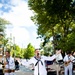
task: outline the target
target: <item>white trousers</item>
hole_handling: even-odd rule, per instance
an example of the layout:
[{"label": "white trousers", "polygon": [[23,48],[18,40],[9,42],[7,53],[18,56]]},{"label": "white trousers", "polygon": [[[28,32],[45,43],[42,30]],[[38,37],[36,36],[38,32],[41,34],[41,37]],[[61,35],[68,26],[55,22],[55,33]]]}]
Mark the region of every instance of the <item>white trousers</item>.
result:
[{"label": "white trousers", "polygon": [[11,73],[6,73],[3,75],[15,75],[15,73],[13,72]]},{"label": "white trousers", "polygon": [[72,64],[71,64],[65,67],[65,75],[68,75],[68,71],[69,71],[69,75],[72,75]]}]

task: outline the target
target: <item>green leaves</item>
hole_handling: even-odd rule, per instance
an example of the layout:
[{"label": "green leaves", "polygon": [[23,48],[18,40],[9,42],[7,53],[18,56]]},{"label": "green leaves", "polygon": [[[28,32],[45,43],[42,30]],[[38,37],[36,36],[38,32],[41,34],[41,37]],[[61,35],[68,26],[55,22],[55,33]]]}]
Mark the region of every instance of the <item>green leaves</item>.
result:
[{"label": "green leaves", "polygon": [[[75,22],[75,11],[74,6],[75,8],[74,2],[71,0],[29,0],[28,3],[30,9],[34,11],[34,16],[32,16],[32,19],[38,28],[37,29],[37,34],[43,38],[41,39],[45,39],[45,37],[50,37],[48,38],[56,36],[54,35],[56,34],[61,34],[61,37],[60,42],[58,39],[57,41],[53,39],[54,48],[56,46],[62,45],[60,47],[65,50],[69,50],[68,49],[70,46],[66,48],[67,41],[68,41],[72,38],[68,38],[67,36],[74,32],[75,28],[74,26]],[[47,41],[44,41],[44,45],[46,42]],[[48,36],[46,35],[47,33],[48,35]],[[74,42],[73,40],[72,42]]]},{"label": "green leaves", "polygon": [[0,18],[0,41],[1,43],[0,44],[3,44],[5,47],[6,43],[7,45],[8,39],[3,36],[5,36],[4,32],[7,24],[9,24],[9,22],[7,20]]},{"label": "green leaves", "polygon": [[0,32],[4,32],[4,29],[7,27],[4,25],[10,24],[9,21],[8,21],[4,19],[0,18]]},{"label": "green leaves", "polygon": [[33,55],[34,57],[34,47],[30,44],[32,43],[29,43],[26,49],[24,54],[24,58],[28,59],[32,57]]}]

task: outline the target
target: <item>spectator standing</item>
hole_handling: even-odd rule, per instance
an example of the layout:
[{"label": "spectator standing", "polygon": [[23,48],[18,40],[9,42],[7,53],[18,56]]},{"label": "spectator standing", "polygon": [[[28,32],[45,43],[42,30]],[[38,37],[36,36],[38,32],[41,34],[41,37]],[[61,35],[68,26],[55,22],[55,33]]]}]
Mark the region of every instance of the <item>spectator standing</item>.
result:
[{"label": "spectator standing", "polygon": [[18,60],[15,60],[15,70],[19,70],[19,64]]}]

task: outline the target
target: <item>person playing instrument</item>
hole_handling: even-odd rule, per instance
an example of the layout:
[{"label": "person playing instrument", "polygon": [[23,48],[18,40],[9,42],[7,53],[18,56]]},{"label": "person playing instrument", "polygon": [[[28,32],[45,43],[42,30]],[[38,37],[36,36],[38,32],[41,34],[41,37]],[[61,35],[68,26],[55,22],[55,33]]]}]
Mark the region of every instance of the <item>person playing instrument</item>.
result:
[{"label": "person playing instrument", "polygon": [[[42,56],[40,54],[40,50],[39,49],[35,49],[35,56],[33,57],[27,62],[29,66],[29,64],[32,64],[33,62],[34,66],[34,75],[47,75],[47,72],[45,64],[45,60],[52,61],[56,59],[56,54],[54,54],[54,55],[50,57]],[[23,65],[27,66],[28,65],[26,64],[22,63],[24,64]]]},{"label": "person playing instrument", "polygon": [[69,75],[72,75],[72,71],[73,67],[72,61],[75,59],[72,55],[70,50],[69,52],[68,50],[67,55],[65,55],[64,60],[64,65],[65,73],[64,71],[65,74],[63,75],[68,75],[69,72]]},{"label": "person playing instrument", "polygon": [[4,75],[16,75],[14,74],[15,70],[15,66],[14,57],[13,59],[10,55],[10,51],[6,50],[8,51],[5,51],[5,57],[6,61],[4,61],[4,67],[5,65],[4,70]]}]

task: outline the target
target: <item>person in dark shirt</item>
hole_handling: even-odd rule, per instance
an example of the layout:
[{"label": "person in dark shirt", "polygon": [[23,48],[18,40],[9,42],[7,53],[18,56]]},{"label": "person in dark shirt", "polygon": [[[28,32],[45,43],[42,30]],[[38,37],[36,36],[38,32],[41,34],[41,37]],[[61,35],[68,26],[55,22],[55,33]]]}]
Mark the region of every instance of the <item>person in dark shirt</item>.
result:
[{"label": "person in dark shirt", "polygon": [[19,64],[18,60],[15,60],[15,70],[19,70]]}]

